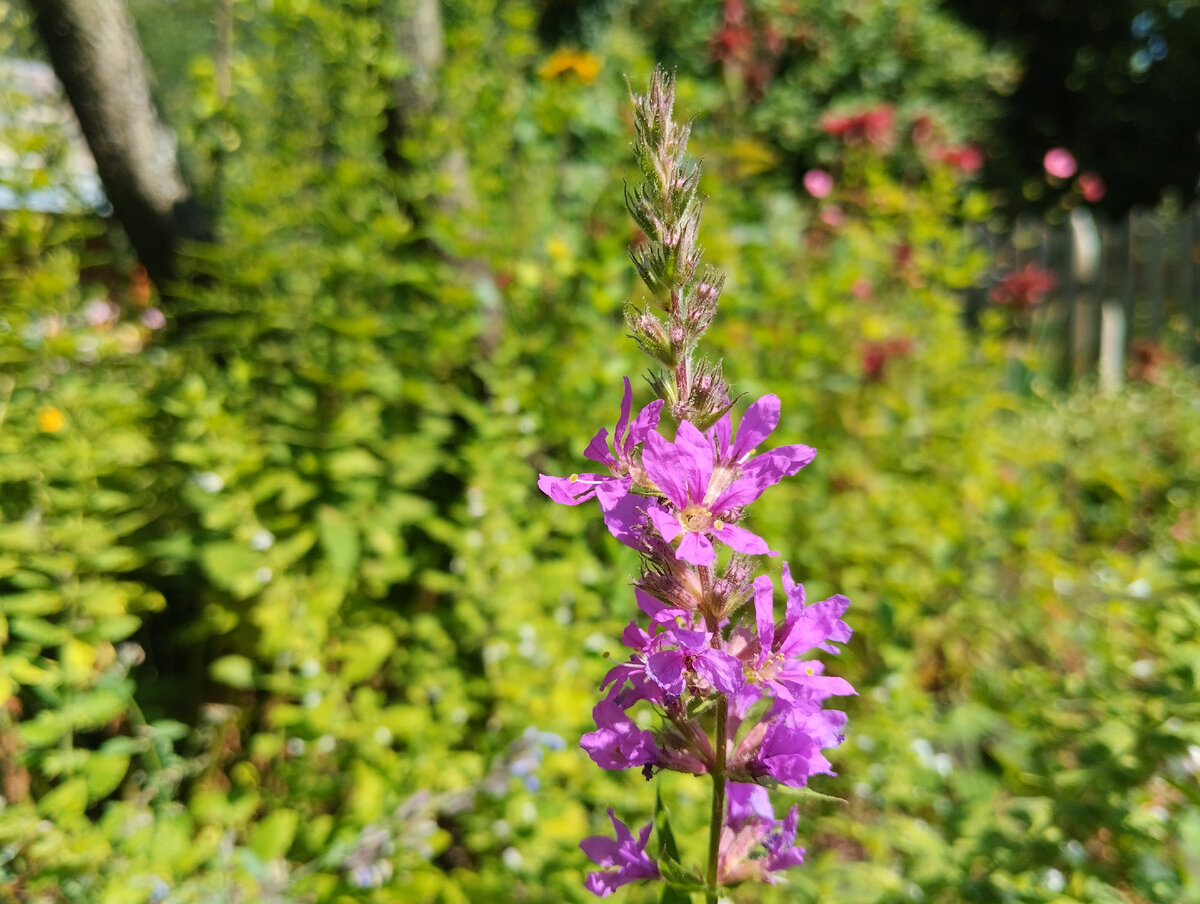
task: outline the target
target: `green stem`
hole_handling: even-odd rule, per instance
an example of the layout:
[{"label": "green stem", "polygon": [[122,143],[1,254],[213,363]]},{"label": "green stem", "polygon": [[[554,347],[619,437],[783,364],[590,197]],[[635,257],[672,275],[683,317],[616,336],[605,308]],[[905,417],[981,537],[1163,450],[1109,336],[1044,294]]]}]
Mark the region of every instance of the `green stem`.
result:
[{"label": "green stem", "polygon": [[720,841],[724,818],[725,806],[725,784],[728,708],[727,698],[722,696],[717,704],[716,717],[715,759],[711,774],[713,781],[713,792],[710,824],[709,853],[706,876],[706,904],[717,904],[718,896],[717,882]]}]

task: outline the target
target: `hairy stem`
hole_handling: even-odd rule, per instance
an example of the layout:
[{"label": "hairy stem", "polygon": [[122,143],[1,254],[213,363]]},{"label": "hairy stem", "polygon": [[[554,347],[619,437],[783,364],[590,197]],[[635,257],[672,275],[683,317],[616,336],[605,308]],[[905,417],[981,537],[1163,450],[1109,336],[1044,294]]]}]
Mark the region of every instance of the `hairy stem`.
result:
[{"label": "hairy stem", "polygon": [[725,784],[728,708],[728,699],[722,695],[717,705],[715,750],[714,765],[712,770],[713,788],[712,806],[710,822],[709,853],[705,879],[708,887],[706,894],[706,904],[716,904],[718,897],[717,885],[720,839],[724,820],[725,802]]}]

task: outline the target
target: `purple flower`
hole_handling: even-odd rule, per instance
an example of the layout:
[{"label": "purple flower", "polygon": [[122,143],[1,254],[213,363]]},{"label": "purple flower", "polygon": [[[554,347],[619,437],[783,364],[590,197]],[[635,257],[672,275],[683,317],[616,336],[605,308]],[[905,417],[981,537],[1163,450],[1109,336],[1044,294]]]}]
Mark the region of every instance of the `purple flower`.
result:
[{"label": "purple flower", "polygon": [[816,450],[806,445],[798,444],[779,447],[752,458],[753,450],[775,430],[780,418],[780,399],[773,394],[767,394],[750,405],[740,421],[736,438],[731,436],[731,419],[727,413],[709,431],[715,440],[718,460],[721,464],[742,466],[742,477],[748,476],[757,481],[768,480],[763,489],[780,481],[784,477],[793,475],[815,458]]},{"label": "purple flower", "polygon": [[843,738],[841,730],[846,720],[845,714],[837,711],[790,707],[777,702],[760,723],[751,730],[738,746],[730,764],[729,775],[733,780],[755,782],[767,777],[790,787],[804,787],[812,775],[820,773],[834,775],[831,764],[821,750],[839,745]]},{"label": "purple flower", "polygon": [[670,543],[682,534],[675,556],[694,565],[709,566],[717,559],[710,539],[715,538],[735,550],[752,555],[774,554],[762,538],[730,522],[739,516],[738,510],[758,499],[767,488],[796,473],[815,456],[815,449],[801,445],[786,446],[755,456],[752,451],[773,431],[779,420],[780,402],[775,395],[767,395],[753,403],[742,418],[736,440],[732,434],[731,422],[727,414],[704,435],[688,421],[680,422],[673,444],[652,432],[646,437],[642,465],[673,509],[651,504],[644,510],[663,538]]},{"label": "purple flower", "polygon": [[669,443],[655,433],[648,435],[643,453],[643,464],[648,474],[674,508],[670,509],[651,503],[645,510],[654,526],[668,543],[683,535],[676,552],[676,558],[700,566],[711,565],[717,559],[710,537],[716,537],[733,549],[750,554],[772,554],[764,540],[746,529],[727,522],[718,516],[737,505],[743,505],[756,499],[767,485],[752,494],[737,481],[731,481],[731,473],[722,469],[723,481],[713,481],[714,465],[712,444],[695,426],[684,420],[679,425],[674,443]]},{"label": "purple flower", "polygon": [[[719,866],[719,880],[722,885],[752,879],[760,879],[774,885],[775,878],[770,874],[803,863],[805,849],[794,846],[799,806],[793,806],[784,820],[776,820],[767,791],[761,786],[727,782],[728,812],[722,833]],[[760,847],[765,850],[759,855]]]},{"label": "purple flower", "polygon": [[646,652],[651,644],[651,637],[634,622],[629,623],[622,635],[622,641],[636,651],[628,662],[615,665],[605,676],[600,686],[602,691],[612,685],[604,701],[614,703],[623,710],[639,700],[648,700],[660,704],[666,700],[662,689],[650,679],[646,672]]},{"label": "purple flower", "polygon": [[832,695],[849,695],[857,693],[845,679],[823,675],[823,665],[818,661],[801,661],[798,657],[814,649],[837,653],[831,642],[845,642],[851,636],[851,629],[840,617],[849,606],[849,600],[840,594],[806,607],[803,586],[792,580],[788,564],[783,565],[783,580],[787,601],[784,620],[777,626],[773,621],[773,586],[770,577],[760,576],[754,580],[754,600],[759,649],[751,682],[759,684],[763,690],[789,702],[805,697],[820,700]]},{"label": "purple flower", "polygon": [[583,454],[588,458],[609,467],[610,476],[593,473],[574,474],[567,478],[539,475],[538,486],[551,499],[562,504],[577,505],[595,496],[599,499],[602,509],[608,512],[628,494],[632,483],[633,451],[657,425],[664,401],[657,400],[644,407],[631,424],[632,390],[629,378],[624,378],[624,394],[612,444],[610,449],[607,429],[601,429],[589,443]]},{"label": "purple flower", "polygon": [[[729,654],[711,646],[712,635],[704,631],[694,631],[674,626],[652,640],[650,644],[660,648],[646,658],[645,670],[651,679],[662,688],[669,699],[681,696],[685,686],[684,672],[691,672],[705,680],[721,693],[734,693],[743,686],[742,662]],[[675,643],[678,649],[660,649],[665,643]]]},{"label": "purple flower", "polygon": [[660,875],[657,863],[644,852],[654,823],[648,824],[641,829],[636,840],[626,825],[618,819],[610,807],[608,814],[616,835],[615,839],[604,836],[594,836],[584,839],[579,845],[586,855],[605,870],[589,873],[585,881],[585,888],[600,897],[606,897],[623,885],[642,879],[657,879]]},{"label": "purple flower", "polygon": [[607,698],[600,701],[593,709],[593,716],[598,729],[582,736],[580,745],[599,767],[614,770],[656,764],[661,760],[660,752],[650,731],[639,729],[618,704]]}]

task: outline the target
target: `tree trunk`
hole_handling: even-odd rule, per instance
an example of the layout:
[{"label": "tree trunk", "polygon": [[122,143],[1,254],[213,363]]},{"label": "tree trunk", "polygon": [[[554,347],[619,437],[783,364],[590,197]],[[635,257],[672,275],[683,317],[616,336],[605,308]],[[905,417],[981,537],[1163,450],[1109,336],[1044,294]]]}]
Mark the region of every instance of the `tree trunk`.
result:
[{"label": "tree trunk", "polygon": [[409,70],[404,76],[391,80],[389,85],[391,100],[385,111],[384,154],[388,167],[401,173],[408,168],[400,149],[400,144],[410,132],[410,121],[416,117],[428,114],[437,103],[437,75],[444,58],[444,37],[438,0],[408,0],[389,12],[388,18],[396,50],[408,62]]},{"label": "tree trunk", "polygon": [[180,239],[206,237],[206,224],[194,211],[179,167],[175,137],[159,118],[152,99],[150,75],[136,35],[132,18],[123,0],[30,0],[37,26],[58,77],[64,87],[92,153],[107,196],[138,257],[158,287],[163,290],[174,273]]}]

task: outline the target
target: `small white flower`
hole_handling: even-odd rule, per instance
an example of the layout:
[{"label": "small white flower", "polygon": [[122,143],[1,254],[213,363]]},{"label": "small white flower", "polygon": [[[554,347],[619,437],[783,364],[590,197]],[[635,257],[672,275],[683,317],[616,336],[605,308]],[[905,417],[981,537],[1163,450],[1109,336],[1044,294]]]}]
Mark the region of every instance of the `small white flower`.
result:
[{"label": "small white flower", "polygon": [[225,485],[223,480],[217,473],[210,471],[194,474],[192,480],[198,487],[206,492],[215,494],[221,491]]},{"label": "small white flower", "polygon": [[1042,882],[1043,886],[1053,893],[1060,893],[1065,887],[1065,878],[1062,872],[1054,868],[1046,869]]},{"label": "small white flower", "polygon": [[523,859],[519,851],[515,848],[510,846],[504,849],[501,856],[505,866],[514,871],[520,868],[523,863]]}]

